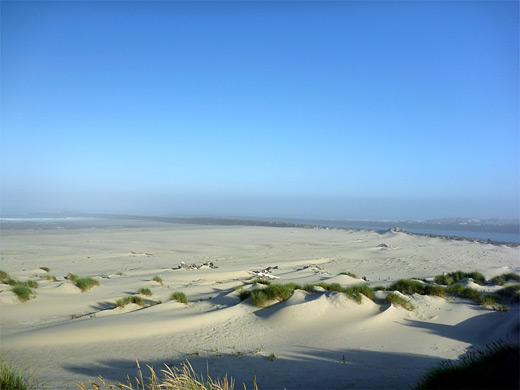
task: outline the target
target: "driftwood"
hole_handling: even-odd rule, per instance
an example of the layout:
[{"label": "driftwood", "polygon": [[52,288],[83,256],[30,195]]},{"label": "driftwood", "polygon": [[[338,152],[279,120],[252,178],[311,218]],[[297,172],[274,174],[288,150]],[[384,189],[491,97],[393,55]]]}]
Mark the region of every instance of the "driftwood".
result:
[{"label": "driftwood", "polygon": [[176,268],[172,268],[175,269],[179,269],[194,270],[198,270],[203,268],[207,268],[214,269],[219,267],[215,266],[212,262],[207,262],[200,265],[192,264],[189,265],[184,262],[181,262],[179,266]]}]

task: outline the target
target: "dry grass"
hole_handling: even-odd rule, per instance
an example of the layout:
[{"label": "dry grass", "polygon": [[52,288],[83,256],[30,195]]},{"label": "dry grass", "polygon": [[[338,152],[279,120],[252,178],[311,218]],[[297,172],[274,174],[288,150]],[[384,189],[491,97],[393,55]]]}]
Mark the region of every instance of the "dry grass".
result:
[{"label": "dry grass", "polygon": [[[165,365],[165,369],[161,370],[162,376],[160,379],[151,366],[147,366],[150,371],[150,377],[144,378],[139,364],[137,361],[138,376],[131,380],[128,376],[126,384],[120,382],[114,383],[108,383],[100,376],[97,382],[90,381],[89,384],[79,383],[77,385],[80,390],[113,390],[117,389],[124,390],[235,390],[233,378],[228,379],[227,377],[214,379],[209,376],[203,377],[195,372],[190,363],[187,361],[179,368],[175,367],[171,368]],[[255,379],[253,386],[253,390],[258,390]],[[245,383],[242,387],[246,390]]]}]

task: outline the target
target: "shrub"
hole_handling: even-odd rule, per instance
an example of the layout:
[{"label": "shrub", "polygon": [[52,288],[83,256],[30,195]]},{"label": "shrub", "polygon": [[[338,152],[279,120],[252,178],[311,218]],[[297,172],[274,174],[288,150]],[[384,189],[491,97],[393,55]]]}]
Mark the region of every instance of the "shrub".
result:
[{"label": "shrub", "polygon": [[16,285],[11,289],[18,297],[21,302],[25,302],[29,300],[33,294],[33,292],[29,287],[22,285]]},{"label": "shrub", "polygon": [[4,271],[0,270],[0,282],[3,282],[11,278],[10,277],[5,271]]},{"label": "shrub", "polygon": [[39,268],[46,272],[50,272],[50,268],[44,266]]},{"label": "shrub", "polygon": [[141,289],[137,290],[137,293],[140,294],[147,296],[152,296],[152,293],[150,289],[146,288],[139,288]]},{"label": "shrub", "polygon": [[519,345],[508,345],[501,342],[492,345],[483,350],[473,350],[468,352],[458,361],[446,361],[442,362],[440,367],[434,369],[427,374],[417,385],[417,389],[516,389],[520,388],[518,372],[520,351]]},{"label": "shrub", "polygon": [[185,293],[177,291],[171,294],[170,299],[184,304],[187,305],[188,303],[187,297],[186,297]]},{"label": "shrub", "polygon": [[77,278],[74,282],[75,285],[83,291],[81,292],[85,292],[87,291],[93,287],[99,285],[98,281],[94,279],[86,277],[81,277],[83,278]]},{"label": "shrub", "polygon": [[123,308],[128,304],[133,303],[142,306],[144,305],[144,301],[141,297],[137,296],[127,296],[120,299],[116,300],[116,305],[119,307]]},{"label": "shrub", "polygon": [[520,282],[520,275],[519,275],[515,273],[505,273],[494,277],[490,280],[490,284],[491,283],[499,285],[504,285],[508,282],[511,281]]},{"label": "shrub", "polygon": [[161,277],[160,276],[156,276],[151,280],[156,282],[159,283],[162,287],[163,285],[163,281]]},{"label": "shrub", "polygon": [[35,388],[35,384],[20,371],[12,367],[11,365],[0,359],[0,389],[13,390],[29,390]]},{"label": "shrub", "polygon": [[345,275],[349,276],[353,278],[357,278],[357,276],[356,275],[352,273],[347,271],[348,272],[340,272],[339,275]]},{"label": "shrub", "polygon": [[407,299],[398,294],[394,293],[395,292],[391,292],[387,295],[386,299],[388,303],[403,307],[404,308],[409,311],[411,311],[415,309],[414,305]]}]

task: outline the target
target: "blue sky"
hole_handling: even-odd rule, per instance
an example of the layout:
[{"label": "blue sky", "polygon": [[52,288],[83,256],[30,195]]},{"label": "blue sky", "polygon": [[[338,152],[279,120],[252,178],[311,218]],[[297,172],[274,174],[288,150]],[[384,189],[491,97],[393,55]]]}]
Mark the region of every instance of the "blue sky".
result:
[{"label": "blue sky", "polygon": [[517,1],[405,2],[1,2],[1,213],[42,210],[112,211],[117,212],[334,218],[417,219],[458,216],[515,218],[519,213],[519,7]]}]

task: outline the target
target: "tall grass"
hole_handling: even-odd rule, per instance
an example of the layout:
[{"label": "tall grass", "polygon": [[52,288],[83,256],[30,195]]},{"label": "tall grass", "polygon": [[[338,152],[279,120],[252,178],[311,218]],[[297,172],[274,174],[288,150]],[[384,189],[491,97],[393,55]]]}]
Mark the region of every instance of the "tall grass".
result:
[{"label": "tall grass", "polygon": [[170,297],[170,300],[173,300],[182,303],[186,305],[188,304],[188,300],[187,297],[184,292],[183,292],[175,291],[177,292],[173,292]]},{"label": "tall grass", "polygon": [[132,303],[137,305],[142,306],[144,305],[144,301],[141,297],[137,296],[127,296],[117,300],[115,302],[118,307],[123,308],[128,304]]},{"label": "tall grass", "polygon": [[[233,378],[226,378],[228,377],[213,379],[209,375],[205,376],[197,374],[188,361],[179,368],[175,367],[171,368],[165,365],[165,369],[161,370],[162,375],[161,379],[151,366],[147,366],[150,371],[150,377],[144,378],[139,364],[137,361],[138,375],[133,381],[128,376],[126,384],[119,382],[114,384],[106,382],[103,378],[99,377],[99,382],[90,381],[89,385],[81,383],[76,384],[80,390],[111,390],[115,389],[130,390],[234,390],[235,386]],[[253,390],[258,390],[255,379],[253,386]],[[239,387],[247,390],[245,384]]]},{"label": "tall grass", "polygon": [[39,268],[46,272],[50,272],[50,268],[43,266]]},{"label": "tall grass", "polygon": [[492,283],[498,285],[504,285],[509,282],[520,282],[520,275],[519,275],[515,273],[505,273],[500,275],[496,276],[491,279],[490,278],[490,283]]},{"label": "tall grass", "polygon": [[392,292],[390,292],[386,297],[386,299],[388,303],[403,307],[404,308],[409,311],[411,311],[415,309],[414,305],[407,299],[396,293]]},{"label": "tall grass", "polygon": [[508,345],[502,342],[498,342],[482,350],[474,350],[469,352],[458,361],[446,361],[441,363],[441,366],[432,370],[418,383],[417,388],[422,390],[437,389],[520,389],[519,368],[520,349],[518,344],[514,345]]},{"label": "tall grass", "polygon": [[21,370],[15,368],[10,364],[1,359],[0,360],[0,390],[30,390],[36,388],[36,384],[29,375],[25,375]]},{"label": "tall grass", "polygon": [[152,296],[152,293],[150,289],[146,288],[141,288],[137,290],[137,293],[140,294],[150,297],[148,296]]},{"label": "tall grass", "polygon": [[100,285],[98,281],[94,279],[86,277],[82,277],[84,278],[80,278],[76,279],[75,284],[78,288],[80,288],[82,292],[86,292],[93,287]]},{"label": "tall grass", "polygon": [[10,277],[5,271],[1,270],[0,271],[0,282],[3,282],[11,278]]},{"label": "tall grass", "polygon": [[454,272],[448,273],[449,274],[438,275],[434,278],[434,282],[438,284],[445,285],[451,285],[456,283],[462,280],[471,278],[476,283],[481,285],[485,283],[486,280],[483,274],[475,271],[471,272],[464,272],[459,270]]},{"label": "tall grass", "polygon": [[161,277],[160,276],[156,276],[151,280],[156,282],[159,283],[162,287],[163,285],[163,281]]},{"label": "tall grass", "polygon": [[516,284],[514,285],[508,286],[497,291],[496,292],[502,302],[507,303],[519,303],[520,301],[520,284]]},{"label": "tall grass", "polygon": [[33,291],[28,287],[23,285],[17,285],[13,287],[12,286],[11,291],[16,294],[21,302],[25,302],[29,300],[30,300],[33,295]]}]

